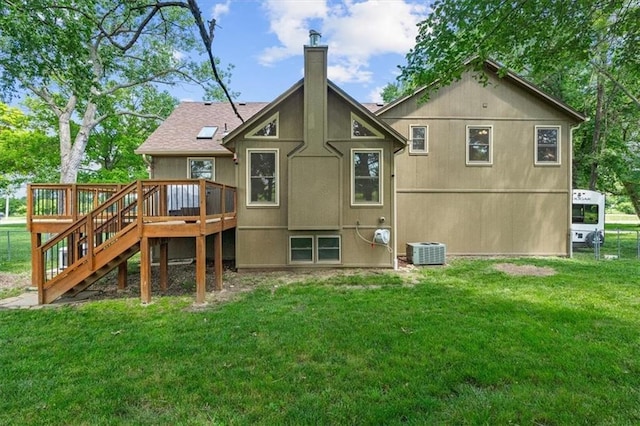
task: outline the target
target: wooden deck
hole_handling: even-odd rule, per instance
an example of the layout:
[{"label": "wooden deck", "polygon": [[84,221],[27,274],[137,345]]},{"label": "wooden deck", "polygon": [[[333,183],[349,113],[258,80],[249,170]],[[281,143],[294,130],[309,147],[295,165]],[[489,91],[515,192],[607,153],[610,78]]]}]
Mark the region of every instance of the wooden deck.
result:
[{"label": "wooden deck", "polygon": [[214,264],[216,289],[222,289],[222,231],[236,227],[237,197],[235,188],[201,179],[197,180],[141,180],[128,185],[38,184],[28,185],[27,229],[32,233],[32,281],[38,285],[40,304],[50,303],[68,291],[81,291],[116,267],[119,268],[119,287],[125,287],[127,276],[127,259],[140,251],[141,299],[147,304],[151,299],[151,246],[159,245],[161,289],[166,289],[168,272],[168,240],[177,237],[191,237],[196,239],[196,301],[201,304],[205,299],[206,259],[206,236],[214,235]]}]

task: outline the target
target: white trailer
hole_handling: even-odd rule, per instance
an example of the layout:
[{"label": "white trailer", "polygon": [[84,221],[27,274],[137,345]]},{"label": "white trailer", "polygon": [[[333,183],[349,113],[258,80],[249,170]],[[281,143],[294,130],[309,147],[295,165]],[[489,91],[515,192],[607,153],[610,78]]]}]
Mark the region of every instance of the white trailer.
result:
[{"label": "white trailer", "polygon": [[604,244],[605,236],[604,230],[605,222],[605,195],[599,192],[581,189],[573,189],[572,217],[572,223],[571,227],[572,237],[572,243],[575,245],[585,245],[592,248],[596,243]]}]

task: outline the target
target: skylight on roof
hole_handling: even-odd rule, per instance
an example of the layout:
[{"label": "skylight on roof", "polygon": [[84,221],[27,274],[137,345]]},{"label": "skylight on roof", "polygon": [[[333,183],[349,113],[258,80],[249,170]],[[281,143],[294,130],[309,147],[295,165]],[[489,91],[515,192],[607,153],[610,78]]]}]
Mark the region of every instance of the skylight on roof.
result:
[{"label": "skylight on roof", "polygon": [[197,136],[197,139],[212,139],[217,130],[218,126],[204,126],[201,130]]}]

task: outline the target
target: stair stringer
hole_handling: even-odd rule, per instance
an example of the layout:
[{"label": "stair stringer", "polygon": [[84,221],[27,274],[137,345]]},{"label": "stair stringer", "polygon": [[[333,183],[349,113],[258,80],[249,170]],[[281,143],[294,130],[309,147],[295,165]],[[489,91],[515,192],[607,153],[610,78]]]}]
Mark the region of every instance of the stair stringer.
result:
[{"label": "stair stringer", "polygon": [[76,286],[81,285],[85,289],[139,251],[140,238],[137,223],[133,223],[123,230],[115,237],[109,240],[107,244],[93,255],[93,262],[86,256],[46,283],[42,290],[40,303],[49,304]]}]

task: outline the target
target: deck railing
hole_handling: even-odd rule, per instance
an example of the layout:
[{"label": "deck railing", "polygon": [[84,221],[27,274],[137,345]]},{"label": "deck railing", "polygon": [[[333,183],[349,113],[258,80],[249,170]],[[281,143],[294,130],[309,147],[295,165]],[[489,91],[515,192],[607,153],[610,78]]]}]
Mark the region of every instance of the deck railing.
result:
[{"label": "deck railing", "polygon": [[27,193],[27,226],[30,230],[33,219],[58,220],[67,220],[72,222],[83,216],[107,200],[125,185],[117,184],[31,184]]},{"label": "deck railing", "polygon": [[175,222],[188,223],[200,222],[203,232],[208,221],[224,221],[235,217],[237,201],[235,188],[203,179],[195,180],[142,180],[126,185],[29,185],[28,221],[56,221],[62,219],[73,220],[64,231],[54,236],[39,247],[32,247],[37,263],[38,286],[43,286],[67,268],[86,261],[92,264],[96,255],[111,244],[122,233],[137,225],[142,229],[145,223]]},{"label": "deck railing", "polygon": [[[145,200],[144,209],[145,217],[188,216],[200,216],[201,209],[205,216],[220,216],[236,213],[236,188],[211,181],[186,179],[184,180],[141,180],[143,193],[151,191],[157,194]],[[31,184],[28,191],[27,216],[29,222],[36,220],[68,220],[72,222],[85,215],[106,201],[126,185],[120,184]]]}]

